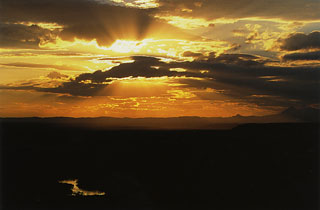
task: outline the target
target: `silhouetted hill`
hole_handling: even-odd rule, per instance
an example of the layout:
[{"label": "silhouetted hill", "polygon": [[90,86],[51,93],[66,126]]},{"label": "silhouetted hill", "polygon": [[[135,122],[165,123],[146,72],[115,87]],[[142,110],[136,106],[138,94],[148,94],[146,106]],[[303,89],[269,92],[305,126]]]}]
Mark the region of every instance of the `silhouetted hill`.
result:
[{"label": "silhouetted hill", "polygon": [[[1,122],[1,182],[2,210],[85,209],[91,210],[110,209],[243,209],[251,210],[268,209],[318,210],[319,152],[319,124],[311,123],[296,123],[244,124],[229,130],[122,130],[98,129],[93,126],[82,127],[59,123],[43,123],[42,119],[33,119],[33,123],[23,120],[6,120]],[[107,196],[71,196],[70,185],[61,184],[57,181],[78,179],[80,189],[104,191]],[[70,119],[55,119],[59,122]]]},{"label": "silhouetted hill", "polygon": [[184,117],[162,118],[115,118],[109,117],[87,118],[72,118],[64,117],[42,118],[35,117],[31,118],[1,118],[0,122],[23,123],[27,122],[30,123],[37,123],[54,124],[73,127],[88,127],[102,129],[108,129],[112,130],[116,129],[125,130],[135,129],[144,130],[170,130],[199,129],[205,130],[210,129],[230,129],[237,126],[237,125],[251,123],[277,123],[300,122],[319,122],[319,110],[314,108],[298,109],[292,107],[278,114],[265,116],[247,116],[235,115],[237,116],[222,118],[224,117]]}]

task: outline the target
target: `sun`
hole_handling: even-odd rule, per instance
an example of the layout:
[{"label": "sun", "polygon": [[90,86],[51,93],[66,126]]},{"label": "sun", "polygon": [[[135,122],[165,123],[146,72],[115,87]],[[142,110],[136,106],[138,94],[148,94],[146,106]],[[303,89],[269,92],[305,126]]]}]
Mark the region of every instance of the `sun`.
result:
[{"label": "sun", "polygon": [[115,52],[122,53],[127,53],[134,52],[136,53],[140,51],[141,49],[145,44],[144,42],[140,41],[122,40],[116,40],[110,47],[109,49]]}]

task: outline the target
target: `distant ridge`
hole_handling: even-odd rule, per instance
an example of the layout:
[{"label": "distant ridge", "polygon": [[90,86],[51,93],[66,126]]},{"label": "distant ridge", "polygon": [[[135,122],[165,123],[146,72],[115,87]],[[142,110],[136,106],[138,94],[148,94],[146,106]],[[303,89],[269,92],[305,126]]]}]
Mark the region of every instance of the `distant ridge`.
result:
[{"label": "distant ridge", "polygon": [[320,120],[320,109],[312,108],[313,107],[301,108],[290,107],[282,112],[281,113],[282,115],[292,117],[298,120],[300,120],[308,122],[319,122]]},{"label": "distant ridge", "polygon": [[65,125],[73,127],[84,127],[110,129],[165,129],[163,130],[172,129],[230,129],[242,124],[255,123],[281,123],[314,122],[319,122],[320,116],[319,109],[311,108],[298,109],[294,107],[290,107],[278,114],[263,116],[245,116],[237,115],[230,117],[208,117],[186,116],[167,118],[118,118],[108,117],[86,118],[53,117],[49,118],[32,117],[28,118],[0,118],[0,122],[10,122],[17,123],[22,122],[48,124]]}]

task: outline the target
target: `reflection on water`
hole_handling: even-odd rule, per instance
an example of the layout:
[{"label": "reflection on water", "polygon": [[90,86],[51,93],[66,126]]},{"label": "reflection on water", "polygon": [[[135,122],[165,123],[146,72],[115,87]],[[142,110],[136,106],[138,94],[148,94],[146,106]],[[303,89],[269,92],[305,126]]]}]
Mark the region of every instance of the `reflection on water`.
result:
[{"label": "reflection on water", "polygon": [[95,191],[89,191],[81,189],[78,186],[78,179],[74,179],[76,180],[63,180],[58,182],[61,183],[73,185],[72,189],[71,187],[72,192],[72,196],[78,196],[76,195],[85,196],[104,196],[105,194],[105,192]]}]

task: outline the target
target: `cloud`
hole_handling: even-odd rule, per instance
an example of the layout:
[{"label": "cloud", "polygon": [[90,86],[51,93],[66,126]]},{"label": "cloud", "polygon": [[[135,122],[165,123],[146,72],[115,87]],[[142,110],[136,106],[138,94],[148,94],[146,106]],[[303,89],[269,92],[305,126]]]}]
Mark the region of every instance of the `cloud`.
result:
[{"label": "cloud", "polygon": [[0,47],[3,48],[26,48],[33,49],[38,48],[39,44],[44,44],[48,42],[52,42],[56,39],[57,31],[53,31],[46,29],[44,29],[36,25],[26,26],[27,25],[17,24],[6,24],[0,23]]},{"label": "cloud", "polygon": [[177,0],[173,1],[169,0],[159,0],[160,5],[159,12],[165,15],[176,15],[190,17],[200,17],[208,19],[229,18],[246,18],[250,17],[269,18],[279,18],[287,20],[319,20],[320,18],[319,9],[320,11],[320,5],[318,0],[283,0],[285,1],[271,0],[267,1],[263,0],[257,0],[253,1],[249,0],[240,0],[236,1],[232,0],[212,0],[208,1],[204,0]]},{"label": "cloud", "polygon": [[260,60],[260,58],[256,56],[247,54],[221,54],[220,56],[211,59],[211,62],[217,63],[221,63],[232,64],[242,66],[248,66],[261,65],[265,63],[264,61]]},{"label": "cloud", "polygon": [[320,73],[318,67],[284,67],[268,66],[268,60],[257,56],[244,54],[222,54],[216,57],[212,56],[203,60],[196,60],[192,62],[177,63],[178,66],[192,70],[206,69],[208,71],[199,76],[203,80],[196,80],[191,78],[187,79],[181,78],[179,82],[186,85],[186,87],[202,89],[211,88],[222,92],[223,94],[235,99],[250,101],[262,105],[286,106],[294,104],[311,104],[320,102],[320,92],[319,83]]},{"label": "cloud", "polygon": [[314,31],[308,34],[298,33],[290,34],[287,38],[278,40],[279,43],[280,41],[280,49],[288,51],[302,50],[307,49],[320,49],[320,31]]},{"label": "cloud", "polygon": [[47,75],[48,78],[53,79],[58,79],[67,78],[68,76],[55,71],[51,72]]},{"label": "cloud", "polygon": [[62,65],[44,64],[28,63],[20,62],[16,62],[14,63],[0,63],[0,65],[6,66],[17,67],[35,68],[55,69],[60,70],[73,70],[75,71],[80,69],[78,68],[66,65]]},{"label": "cloud", "polygon": [[[305,105],[319,103],[320,90],[319,85],[320,72],[318,68],[314,67],[283,67],[267,66],[267,60],[258,56],[245,54],[222,54],[216,57],[214,53],[210,53],[205,59],[192,61],[164,63],[158,58],[153,57],[137,56],[133,57],[134,63],[123,63],[107,71],[103,71],[99,70],[95,72],[82,74],[58,86],[49,88],[34,86],[27,84],[23,86],[2,87],[2,89],[18,89],[33,90],[43,92],[62,93],[74,96],[104,96],[112,95],[112,89],[108,88],[112,83],[120,78],[137,77],[154,78],[166,76],[171,77],[173,82],[180,84],[179,88],[193,88],[201,90],[208,88],[216,90],[221,94],[237,100],[244,100],[261,105],[270,106],[286,106],[294,104],[301,104]],[[176,68],[185,69],[185,72],[170,71]],[[216,100],[213,96],[212,100]]]},{"label": "cloud", "polygon": [[205,56],[201,53],[197,53],[189,51],[185,51],[183,54],[184,57],[190,57],[197,58]]},{"label": "cloud", "polygon": [[[157,0],[142,0],[144,1],[138,0],[109,0],[109,2],[108,3],[130,7],[142,8],[146,9],[147,8],[154,8],[159,6],[159,3],[158,5]],[[102,0],[98,0],[96,1],[105,2]]]},{"label": "cloud", "polygon": [[[103,71],[99,70],[93,73],[88,73],[80,74],[75,80],[79,82],[89,80],[98,83],[102,83],[108,78],[115,78],[136,77],[144,77],[148,78],[155,77],[169,76],[167,77],[193,75],[189,72],[182,72],[170,71],[170,68],[176,67],[161,61],[159,58],[152,57],[138,56],[133,56],[132,59],[136,60],[132,63],[124,63],[111,69],[107,71]],[[155,69],[155,66],[160,67]]]},{"label": "cloud", "polygon": [[320,51],[314,51],[316,52],[299,53],[295,53],[287,54],[282,57],[283,60],[287,61],[304,60],[320,60]]},{"label": "cloud", "polygon": [[232,47],[227,51],[235,51],[240,49],[241,47],[241,45],[236,43],[234,43],[230,46]]},{"label": "cloud", "polygon": [[[185,34],[180,30],[168,24],[159,21],[155,19],[150,15],[152,11],[151,9],[142,9],[122,7],[108,4],[102,4],[97,1],[79,0],[35,0],[31,1],[17,0],[2,0],[0,10],[0,22],[9,23],[5,26],[11,28],[13,35],[18,27],[23,27],[14,23],[24,22],[41,23],[54,23],[63,26],[58,35],[64,40],[73,41],[75,38],[87,40],[91,40],[96,39],[99,45],[108,46],[118,39],[135,40],[141,40],[145,38],[150,34],[165,37],[195,37]],[[37,38],[37,40],[28,44],[36,48],[40,41]],[[15,46],[13,41],[7,40],[2,43],[11,43],[10,47]],[[14,41],[25,39],[22,33]],[[26,46],[21,43],[20,47]]]},{"label": "cloud", "polygon": [[248,35],[247,39],[246,37],[246,42],[244,42],[248,44],[253,43],[251,42],[259,37],[259,35],[257,31],[256,31],[255,31]]},{"label": "cloud", "polygon": [[92,84],[80,83],[72,80],[72,81],[65,82],[60,85],[56,87],[37,87],[33,85],[25,86],[18,86],[12,87],[8,86],[0,87],[0,89],[23,90],[32,90],[40,92],[58,93],[71,95],[74,96],[98,96],[109,95],[111,94],[107,92],[103,92],[103,91],[107,85],[108,84]]},{"label": "cloud", "polygon": [[[192,58],[196,60],[201,60],[206,59],[209,57],[207,56],[203,53],[198,52],[186,51],[184,52],[183,52],[182,56],[185,57],[187,57]],[[214,52],[213,55],[214,57]]]},{"label": "cloud", "polygon": [[[170,71],[170,67],[171,68],[175,67],[175,65],[172,66],[162,61],[158,58],[152,57],[139,56],[135,56],[131,58],[135,60],[133,63],[124,63],[111,69],[107,71],[103,71],[99,70],[92,73],[84,73],[79,75],[75,78],[61,84],[55,87],[41,87],[37,84],[27,83],[21,84],[17,86],[6,86],[0,87],[0,89],[27,90],[33,90],[42,92],[61,93],[67,94],[75,96],[103,96],[111,95],[111,90],[106,88],[111,82],[117,78],[138,77],[144,77],[148,78],[165,76],[169,77],[190,76],[196,75],[195,73],[189,72],[184,72]],[[55,73],[47,76],[60,76]],[[160,67],[155,69],[154,66]]]}]

